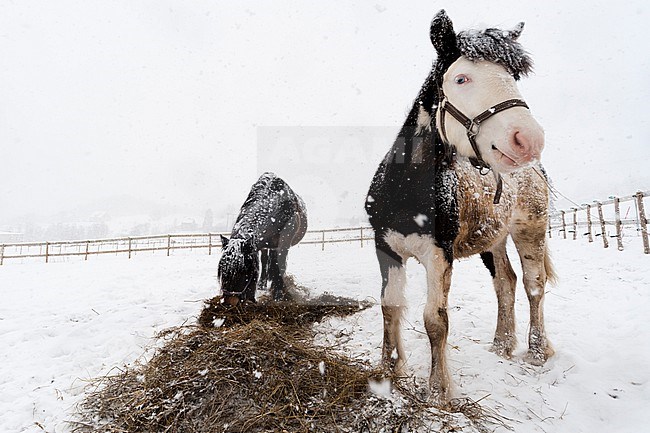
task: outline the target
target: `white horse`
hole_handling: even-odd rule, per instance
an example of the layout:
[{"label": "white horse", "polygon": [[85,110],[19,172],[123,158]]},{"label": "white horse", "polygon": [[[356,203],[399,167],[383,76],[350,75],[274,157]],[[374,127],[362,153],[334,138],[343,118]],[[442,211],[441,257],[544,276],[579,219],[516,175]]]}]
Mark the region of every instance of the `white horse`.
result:
[{"label": "white horse", "polygon": [[366,202],[366,209],[375,232],[376,249],[382,277],[382,307],[384,322],[383,361],[399,374],[403,374],[406,358],[400,336],[400,323],[407,297],[404,289],[406,284],[405,261],[415,257],[426,269],[428,290],[424,321],[431,347],[430,389],[433,401],[443,403],[448,399],[450,383],[445,352],[448,329],[447,302],[454,259],[479,254],[492,275],[498,301],[498,313],[493,349],[500,356],[511,357],[516,344],[514,310],[516,278],[506,252],[506,239],[511,236],[521,258],[524,284],[530,305],[529,349],[525,360],[542,365],[554,352],[545,334],[543,315],[544,286],[555,275],[547,252],[545,233],[548,220],[548,188],[539,161],[544,144],[543,130],[532,116],[517,87],[516,80],[530,71],[532,62],[517,40],[523,28],[523,22],[511,31],[492,29],[455,33],[446,12],[440,11],[431,23],[430,38],[437,52],[437,58],[393,146],[380,165],[373,179]]}]

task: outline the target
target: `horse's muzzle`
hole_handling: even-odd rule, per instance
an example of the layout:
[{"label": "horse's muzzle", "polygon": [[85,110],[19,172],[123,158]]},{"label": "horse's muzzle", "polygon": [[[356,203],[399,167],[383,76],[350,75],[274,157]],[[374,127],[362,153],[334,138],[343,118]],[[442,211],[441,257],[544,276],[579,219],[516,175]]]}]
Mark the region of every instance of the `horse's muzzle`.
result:
[{"label": "horse's muzzle", "polygon": [[224,295],[222,299],[225,305],[234,306],[238,305],[241,301],[239,296],[237,295]]}]

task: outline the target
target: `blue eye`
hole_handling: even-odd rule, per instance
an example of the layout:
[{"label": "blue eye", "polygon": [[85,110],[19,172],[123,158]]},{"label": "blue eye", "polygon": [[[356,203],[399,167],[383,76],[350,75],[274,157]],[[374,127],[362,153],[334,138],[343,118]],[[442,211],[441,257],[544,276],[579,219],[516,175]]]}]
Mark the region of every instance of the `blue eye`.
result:
[{"label": "blue eye", "polygon": [[456,84],[461,85],[466,84],[468,81],[469,83],[469,78],[466,76],[461,74],[455,77],[454,80]]}]

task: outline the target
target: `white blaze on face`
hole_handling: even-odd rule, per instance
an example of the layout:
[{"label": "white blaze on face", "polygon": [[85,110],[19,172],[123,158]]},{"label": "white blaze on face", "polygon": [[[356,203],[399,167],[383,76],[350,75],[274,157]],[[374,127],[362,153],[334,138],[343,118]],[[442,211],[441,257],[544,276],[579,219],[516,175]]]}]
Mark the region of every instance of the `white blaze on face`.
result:
[{"label": "white blaze on face", "polygon": [[[526,107],[513,107],[494,115],[482,123],[476,139],[482,157],[496,172],[507,173],[525,167],[538,160],[544,145],[544,135],[543,130]],[[471,119],[488,109],[504,101],[511,99],[523,99],[517,87],[516,82],[503,66],[485,61],[471,61],[462,57],[453,63],[444,76],[443,89],[446,99],[466,116]],[[447,140],[455,146],[459,155],[469,157],[475,156],[467,135],[466,128],[448,113],[444,118]],[[436,121],[439,129],[442,121],[438,111]]]}]

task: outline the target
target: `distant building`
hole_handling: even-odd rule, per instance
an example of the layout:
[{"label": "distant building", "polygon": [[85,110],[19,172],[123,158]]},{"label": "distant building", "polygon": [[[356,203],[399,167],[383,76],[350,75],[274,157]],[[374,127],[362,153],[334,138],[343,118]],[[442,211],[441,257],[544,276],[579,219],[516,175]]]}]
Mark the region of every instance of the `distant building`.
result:
[{"label": "distant building", "polygon": [[21,233],[2,231],[0,231],[0,244],[7,243],[14,243],[23,242],[25,236]]},{"label": "distant building", "polygon": [[183,232],[189,232],[196,231],[197,229],[197,225],[196,220],[190,217],[185,217],[187,218],[183,218],[183,219],[178,227],[179,230]]}]

